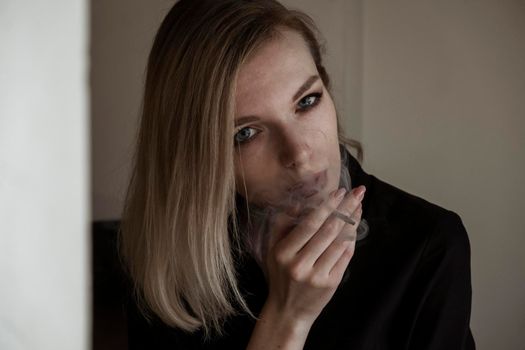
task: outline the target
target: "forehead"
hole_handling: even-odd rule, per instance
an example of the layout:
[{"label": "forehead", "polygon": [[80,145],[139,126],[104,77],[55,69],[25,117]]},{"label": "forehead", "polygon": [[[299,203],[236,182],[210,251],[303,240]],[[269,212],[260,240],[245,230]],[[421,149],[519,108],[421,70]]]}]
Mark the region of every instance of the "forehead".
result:
[{"label": "forehead", "polygon": [[241,67],[237,79],[236,98],[237,106],[242,108],[245,101],[249,101],[263,93],[268,94],[285,94],[289,92],[293,95],[295,91],[308,77],[318,74],[315,64],[304,38],[298,33],[290,30],[282,30],[275,37],[265,43],[251,55],[248,59]]}]

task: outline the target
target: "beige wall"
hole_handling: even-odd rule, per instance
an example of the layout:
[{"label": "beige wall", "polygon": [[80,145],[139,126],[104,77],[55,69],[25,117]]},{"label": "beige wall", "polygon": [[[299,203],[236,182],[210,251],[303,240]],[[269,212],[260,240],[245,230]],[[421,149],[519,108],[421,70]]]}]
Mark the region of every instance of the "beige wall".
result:
[{"label": "beige wall", "polygon": [[[363,141],[365,148],[365,169],[388,182],[457,212],[462,216],[471,238],[474,297],[472,324],[479,349],[523,349],[519,332],[525,328],[525,259],[519,250],[525,245],[525,231],[518,220],[521,209],[525,209],[525,188],[519,181],[525,177],[525,104],[524,4],[520,1],[430,1],[286,0],[287,5],[304,9],[314,17],[327,40],[327,66],[332,75],[334,96],[347,134]],[[143,69],[153,34],[165,12],[173,2],[169,0],[144,1],[92,0],[92,72],[91,76],[93,144],[93,213],[95,219],[119,218],[140,100]]]},{"label": "beige wall", "polygon": [[523,334],[525,327],[525,227],[522,220],[525,207],[525,46],[525,3],[521,1],[480,0],[476,1],[400,1],[378,0],[364,2],[364,32],[363,139],[365,147],[365,169],[400,187],[459,213],[469,233],[472,248],[473,297],[472,328],[480,349],[525,349]]}]

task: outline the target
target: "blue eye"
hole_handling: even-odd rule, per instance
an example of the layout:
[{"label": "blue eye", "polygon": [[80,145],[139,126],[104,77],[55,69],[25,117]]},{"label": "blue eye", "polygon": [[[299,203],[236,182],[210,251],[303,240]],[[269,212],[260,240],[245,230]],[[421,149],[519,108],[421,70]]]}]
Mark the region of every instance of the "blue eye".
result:
[{"label": "blue eye", "polygon": [[313,93],[303,98],[298,102],[298,106],[300,110],[306,110],[313,107],[318,104],[321,98],[322,94],[320,93]]},{"label": "blue eye", "polygon": [[235,142],[240,143],[244,143],[252,139],[258,132],[254,129],[249,127],[246,127],[241,129],[234,135]]}]

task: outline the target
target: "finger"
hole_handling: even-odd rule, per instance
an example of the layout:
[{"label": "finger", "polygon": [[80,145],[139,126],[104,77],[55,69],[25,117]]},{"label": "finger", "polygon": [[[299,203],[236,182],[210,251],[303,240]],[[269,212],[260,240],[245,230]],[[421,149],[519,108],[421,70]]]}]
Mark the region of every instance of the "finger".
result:
[{"label": "finger", "polygon": [[361,204],[363,189],[356,189],[347,195],[337,208],[338,211],[343,213],[353,220],[355,224],[351,225],[342,220],[338,217],[333,215],[328,218],[318,231],[303,248],[300,252],[301,257],[307,260],[307,263],[311,266],[317,261],[320,256],[341,233],[345,233],[345,238],[350,238],[357,227],[360,216],[356,216],[356,212],[360,209]]},{"label": "finger", "polygon": [[319,207],[312,210],[302,218],[294,229],[286,236],[288,248],[293,255],[297,254],[320,228],[333,211],[342,201],[346,192],[344,188],[338,190],[331,193],[328,197]]},{"label": "finger", "polygon": [[349,217],[357,210],[363,199],[365,194],[366,190],[365,186],[361,186],[354,188],[351,192],[351,196],[348,196],[337,208],[338,212]]},{"label": "finger", "polygon": [[350,243],[350,245],[343,253],[330,271],[329,276],[330,279],[336,279],[339,283],[342,278],[353,256],[355,249],[355,241]]},{"label": "finger", "polygon": [[360,204],[350,217],[355,223],[354,225],[349,225],[351,224],[344,225],[344,226],[339,234],[338,239],[340,239],[354,241],[356,240],[357,233],[357,229],[360,224],[361,219],[362,215],[362,205]]},{"label": "finger", "polygon": [[328,248],[322,253],[313,266],[314,270],[322,276],[329,276],[330,272],[334,267],[344,253],[349,249],[351,245],[355,244],[354,242],[347,240],[340,239],[338,238],[332,242]]}]

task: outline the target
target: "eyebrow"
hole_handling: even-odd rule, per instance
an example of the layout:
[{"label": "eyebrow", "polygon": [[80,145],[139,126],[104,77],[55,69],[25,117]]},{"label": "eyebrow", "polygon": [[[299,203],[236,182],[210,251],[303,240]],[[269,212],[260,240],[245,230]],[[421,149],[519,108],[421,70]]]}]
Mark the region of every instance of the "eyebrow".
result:
[{"label": "eyebrow", "polygon": [[235,127],[239,126],[240,125],[245,124],[259,120],[259,118],[255,116],[244,116],[246,117],[241,117],[235,120]]},{"label": "eyebrow", "polygon": [[[316,81],[320,79],[321,78],[317,75],[312,75],[302,84],[294,95],[292,101],[293,102],[294,102],[300,98],[302,94],[308,90]],[[235,127],[240,126],[238,125],[246,124],[252,122],[257,121],[261,118],[259,118],[255,116],[246,116],[235,119]]]},{"label": "eyebrow", "polygon": [[306,81],[298,90],[295,94],[292,101],[293,102],[300,98],[302,94],[308,90],[316,81],[320,79],[318,75],[311,75]]}]

